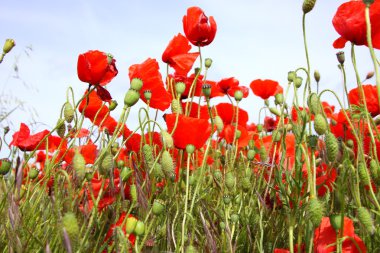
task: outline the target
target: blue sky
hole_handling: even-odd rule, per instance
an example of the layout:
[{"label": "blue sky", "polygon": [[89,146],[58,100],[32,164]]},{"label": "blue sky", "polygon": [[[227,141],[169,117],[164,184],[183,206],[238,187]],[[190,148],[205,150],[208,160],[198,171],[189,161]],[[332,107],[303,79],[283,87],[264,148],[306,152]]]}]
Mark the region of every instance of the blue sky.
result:
[{"label": "blue sky", "polygon": [[[0,44],[7,38],[13,38],[17,45],[0,66],[0,86],[2,101],[7,97],[21,101],[25,104],[9,117],[10,122],[1,122],[3,126],[9,123],[13,129],[18,129],[19,123],[37,121],[33,128],[52,128],[56,123],[69,86],[73,88],[77,99],[82,95],[87,86],[77,78],[76,67],[78,54],[94,49],[114,54],[119,74],[108,86],[110,93],[122,105],[125,92],[129,87],[128,69],[130,65],[142,62],[149,57],[155,58],[160,62],[162,53],[173,36],[182,32],[182,18],[189,6],[200,6],[208,16],[214,16],[218,26],[216,37],[212,44],[202,49],[203,57],[211,57],[214,63],[208,74],[208,78],[216,81],[226,77],[236,77],[242,85],[248,86],[253,79],[272,79],[278,81],[284,88],[287,84],[287,72],[306,65],[302,36],[302,0],[230,1],[226,0],[182,1],[169,0],[123,1],[74,0],[60,1],[14,1],[0,2]],[[320,89],[331,88],[341,93],[342,78],[337,66],[336,51],[331,44],[338,36],[332,25],[332,18],[339,5],[346,1],[317,1],[315,8],[307,17],[307,34],[312,70],[318,69],[321,74]],[[249,97],[241,103],[242,108],[250,112],[250,122],[257,122],[259,108],[264,104],[251,93]],[[359,69],[363,78],[372,68],[367,47],[357,48],[357,54]],[[346,53],[349,87],[355,87],[354,75],[349,58],[350,47],[343,49]],[[137,107],[127,123],[135,126]],[[17,62],[19,78],[15,78],[14,66]],[[165,75],[165,66],[160,63],[162,74]],[[331,99],[332,105],[337,103]]]}]

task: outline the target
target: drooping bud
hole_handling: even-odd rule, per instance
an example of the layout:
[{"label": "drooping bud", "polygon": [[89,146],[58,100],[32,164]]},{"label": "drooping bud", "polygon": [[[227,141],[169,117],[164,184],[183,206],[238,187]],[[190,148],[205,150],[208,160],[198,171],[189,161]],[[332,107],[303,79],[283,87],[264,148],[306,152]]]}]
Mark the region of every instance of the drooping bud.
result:
[{"label": "drooping bud", "polygon": [[307,100],[307,102],[310,112],[315,115],[316,114],[321,113],[321,108],[319,96],[315,93],[314,92],[310,94]]},{"label": "drooping bud", "polygon": [[299,76],[296,76],[293,82],[295,87],[298,88],[300,88],[302,84],[303,78]]},{"label": "drooping bud", "polygon": [[74,118],[74,110],[72,105],[70,104],[72,103],[66,102],[64,106],[64,117],[66,121],[66,122],[71,123]]},{"label": "drooping bud", "polygon": [[80,182],[84,179],[86,172],[86,163],[85,159],[82,154],[78,151],[76,151],[73,158],[73,166],[76,176]]},{"label": "drooping bud", "polygon": [[287,76],[288,82],[293,82],[296,77],[296,72],[294,71],[289,71],[288,74],[288,78]]},{"label": "drooping bud", "polygon": [[162,142],[165,144],[168,149],[170,149],[174,147],[174,142],[172,137],[167,131],[163,130],[162,129],[161,134]]},{"label": "drooping bud", "polygon": [[132,89],[129,89],[125,95],[124,102],[125,105],[129,107],[130,107],[136,104],[138,101],[140,97],[140,93],[136,90],[131,88]]},{"label": "drooping bud", "polygon": [[339,63],[342,65],[344,64],[345,60],[345,55],[344,51],[338,51],[340,52],[336,53],[337,58]]},{"label": "drooping bud", "polygon": [[304,0],[302,7],[302,9],[305,14],[309,12],[314,8],[316,1],[317,0]]},{"label": "drooping bud", "polygon": [[5,175],[10,171],[12,163],[8,158],[4,158],[0,160],[0,175]]},{"label": "drooping bud", "polygon": [[59,119],[56,126],[56,131],[59,137],[63,138],[65,135],[66,129],[65,120],[63,119]]},{"label": "drooping bud", "polygon": [[320,72],[317,70],[315,70],[314,73],[314,78],[317,83],[319,83],[320,79]]},{"label": "drooping bud", "polygon": [[10,52],[15,45],[16,45],[14,40],[12,39],[6,39],[6,40],[3,47],[3,53],[6,54]]},{"label": "drooping bud", "polygon": [[128,182],[127,181],[133,173],[133,171],[128,167],[123,167],[120,173],[121,180],[124,182]]},{"label": "drooping bud", "polygon": [[109,105],[109,110],[112,111],[116,108],[118,104],[116,100],[112,100],[110,104]]},{"label": "drooping bud", "polygon": [[99,169],[99,173],[104,176],[109,175],[111,170],[113,169],[114,165],[114,161],[113,156],[111,152],[106,152],[106,153],[103,157],[100,163]]},{"label": "drooping bud", "polygon": [[374,75],[374,71],[369,71],[371,72],[368,72],[366,76],[366,80],[371,79]]},{"label": "drooping bud", "polygon": [[130,87],[130,88],[136,91],[140,91],[141,87],[142,89],[143,84],[142,80],[138,78],[134,78],[131,80]]},{"label": "drooping bud", "polygon": [[274,107],[270,107],[269,109],[271,113],[273,113],[275,115],[280,117],[281,115],[280,111],[278,110],[276,110],[278,109]]},{"label": "drooping bud", "polygon": [[207,69],[211,67],[212,63],[213,62],[211,58],[206,58],[205,61],[205,65],[206,69]]},{"label": "drooping bud", "polygon": [[374,231],[374,225],[373,220],[370,213],[366,208],[362,206],[357,209],[358,219],[360,222],[366,229],[368,231],[371,233],[375,232]]},{"label": "drooping bud", "polygon": [[338,154],[339,150],[339,145],[338,141],[334,135],[330,132],[329,132],[325,134],[325,142],[327,154],[328,161],[333,162],[336,158]]},{"label": "drooping bud", "polygon": [[316,114],[314,120],[314,130],[320,135],[321,135],[325,134],[328,129],[328,125],[326,120],[325,117],[321,114]]}]

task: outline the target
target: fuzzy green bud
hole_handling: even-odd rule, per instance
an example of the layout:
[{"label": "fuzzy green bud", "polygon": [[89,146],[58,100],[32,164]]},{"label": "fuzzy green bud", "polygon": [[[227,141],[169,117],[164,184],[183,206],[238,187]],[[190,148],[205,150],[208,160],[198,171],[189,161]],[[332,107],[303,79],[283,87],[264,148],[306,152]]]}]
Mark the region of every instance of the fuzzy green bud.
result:
[{"label": "fuzzy green bud", "polygon": [[365,163],[361,162],[359,162],[358,165],[358,172],[360,180],[364,185],[370,185],[370,177],[367,169]]},{"label": "fuzzy green bud", "polygon": [[162,169],[163,171],[166,176],[170,176],[174,171],[174,163],[171,154],[166,150],[164,150],[161,156],[161,163]]},{"label": "fuzzy green bud", "polygon": [[214,121],[215,124],[218,132],[220,133],[223,130],[224,126],[223,120],[222,120],[220,116],[216,115],[218,116],[215,116]]},{"label": "fuzzy green bud", "polygon": [[336,158],[338,156],[339,150],[339,145],[338,141],[334,135],[330,132],[329,132],[325,134],[325,142],[327,154],[328,161],[333,162]]},{"label": "fuzzy green bud", "polygon": [[63,138],[65,135],[66,130],[65,119],[59,119],[56,126],[56,131],[59,137]]},{"label": "fuzzy green bud", "polygon": [[12,163],[8,158],[4,158],[0,160],[0,175],[5,175],[10,171]]},{"label": "fuzzy green bud", "polygon": [[163,213],[165,209],[165,202],[163,200],[159,199],[155,199],[153,203],[152,210],[152,211],[154,215],[159,215]]},{"label": "fuzzy green bud", "polygon": [[12,39],[6,39],[6,40],[3,47],[3,53],[6,54],[10,52],[15,45],[16,45],[14,40]]},{"label": "fuzzy green bud", "polygon": [[277,93],[275,96],[275,104],[278,105],[282,105],[284,101],[284,95],[281,93]]},{"label": "fuzzy green bud", "polygon": [[213,62],[211,58],[206,58],[205,61],[205,66],[206,68],[210,68],[212,64],[212,62]]},{"label": "fuzzy green bud", "polygon": [[314,8],[316,1],[317,0],[304,0],[302,7],[302,9],[305,14],[309,12]]},{"label": "fuzzy green bud", "polygon": [[141,89],[143,85],[143,81],[141,79],[137,78],[133,78],[131,81],[130,86],[130,88],[136,91],[140,91],[140,89]]},{"label": "fuzzy green bud", "polygon": [[137,188],[135,184],[131,184],[133,185],[130,185],[130,191],[131,201],[134,203],[136,203],[138,199]]},{"label": "fuzzy green bud", "polygon": [[314,120],[314,130],[315,130],[317,134],[321,135],[325,134],[328,129],[328,125],[326,120],[324,116],[321,114],[316,114]]},{"label": "fuzzy green bud", "polygon": [[303,78],[299,76],[296,76],[293,82],[295,87],[298,88],[300,88],[302,86]]},{"label": "fuzzy green bud", "polygon": [[255,150],[251,149],[249,151],[248,149],[247,155],[247,159],[250,161],[254,160],[256,154]]},{"label": "fuzzy green bud", "polygon": [[360,222],[366,229],[368,231],[371,233],[375,232],[374,231],[374,225],[373,220],[369,211],[364,207],[360,207],[357,209],[358,219]]},{"label": "fuzzy green bud", "polygon": [[186,88],[186,84],[183,82],[178,82],[175,84],[175,88],[178,95],[179,95],[183,94]]},{"label": "fuzzy green bud", "polygon": [[139,220],[140,221],[137,221],[134,231],[134,232],[136,235],[137,236],[143,236],[145,232],[145,226],[144,222]]},{"label": "fuzzy green bud", "polygon": [[172,113],[176,113],[183,114],[183,111],[182,106],[178,100],[177,99],[173,99],[171,103],[171,109]]},{"label": "fuzzy green bud", "polygon": [[104,176],[107,175],[109,175],[110,172],[114,166],[113,154],[112,156],[111,152],[106,152],[106,153],[101,161],[99,168],[99,173]]},{"label": "fuzzy green bud", "polygon": [[86,163],[85,159],[81,153],[78,152],[80,151],[76,151],[73,158],[73,167],[77,178],[81,181],[84,179],[86,172]]},{"label": "fuzzy green bud", "polygon": [[70,239],[70,242],[74,245],[78,242],[78,238],[80,230],[78,223],[78,221],[74,213],[70,212],[67,212],[62,218],[62,225],[65,229]]},{"label": "fuzzy green bud", "polygon": [[288,78],[287,76],[288,82],[293,82],[296,77],[296,75],[295,71],[289,71],[288,74]]},{"label": "fuzzy green bud", "polygon": [[66,121],[66,122],[71,123],[74,118],[74,110],[72,105],[70,104],[72,103],[66,102],[64,106],[64,117]]},{"label": "fuzzy green bud", "polygon": [[170,149],[174,147],[174,142],[172,137],[167,131],[163,130],[161,132],[161,137],[163,142],[169,150]]},{"label": "fuzzy green bud", "polygon": [[324,208],[323,203],[316,198],[311,198],[308,203],[307,206],[307,213],[308,217],[314,226],[314,227],[318,227],[321,222],[324,212]]},{"label": "fuzzy green bud", "polygon": [[124,104],[129,107],[130,107],[136,104],[138,101],[140,97],[140,93],[137,90],[130,88],[125,95],[124,100]]},{"label": "fuzzy green bud", "polygon": [[133,173],[133,171],[128,167],[123,167],[120,174],[121,179],[123,182],[127,182],[127,181]]}]

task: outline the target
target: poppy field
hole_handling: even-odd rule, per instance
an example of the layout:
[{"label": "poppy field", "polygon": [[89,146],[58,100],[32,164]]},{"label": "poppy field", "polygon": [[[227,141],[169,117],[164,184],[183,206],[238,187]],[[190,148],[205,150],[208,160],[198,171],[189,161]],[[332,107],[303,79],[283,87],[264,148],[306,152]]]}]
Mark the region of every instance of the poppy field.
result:
[{"label": "poppy field", "polygon": [[[336,62],[343,77],[343,96],[330,89],[320,89],[321,76],[318,70],[312,69],[308,52],[305,23],[317,0],[303,0],[300,10],[303,16],[303,39],[306,64],[285,74],[289,83],[281,84],[274,79],[254,79],[245,87],[234,76],[210,81],[208,75],[217,63],[202,55],[202,50],[212,44],[218,32],[217,20],[199,7],[189,7],[182,20],[183,31],[177,32],[162,51],[162,59],[148,58],[129,67],[129,83],[126,87],[124,101],[116,101],[107,88],[118,73],[118,56],[95,49],[80,54],[76,63],[78,78],[83,84],[83,90],[68,89],[55,128],[35,132],[24,122],[16,129],[4,129],[0,141],[0,150],[10,155],[0,158],[0,252],[266,252],[351,253],[380,252],[380,97],[380,79],[378,53],[380,46],[380,0],[364,0],[348,1],[339,6],[332,21],[338,37],[331,45],[337,50]],[[373,70],[364,76],[357,70],[355,50],[359,47],[368,48]],[[250,113],[240,107],[240,101],[259,97],[262,103],[253,105],[259,110],[259,121],[255,120]],[[356,78],[356,88],[347,89],[346,65],[352,65]],[[6,60],[17,42],[6,39],[0,59],[0,63]],[[138,121],[138,128],[129,127],[132,120]],[[167,69],[161,70],[158,63],[166,63]],[[139,113],[137,118],[131,118],[132,111]],[[349,48],[350,54],[344,53],[343,48]]]}]

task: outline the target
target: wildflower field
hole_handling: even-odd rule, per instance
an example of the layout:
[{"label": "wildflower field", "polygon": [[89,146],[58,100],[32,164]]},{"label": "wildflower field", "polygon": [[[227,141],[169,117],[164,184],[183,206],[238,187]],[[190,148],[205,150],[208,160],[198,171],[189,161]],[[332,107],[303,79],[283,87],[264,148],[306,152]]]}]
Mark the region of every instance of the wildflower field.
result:
[{"label": "wildflower field", "polygon": [[[148,58],[129,67],[130,86],[126,88],[124,101],[116,101],[107,88],[118,74],[117,55],[93,49],[78,55],[77,76],[84,83],[81,90],[67,89],[66,98],[54,128],[36,132],[23,122],[18,129],[3,128],[0,140],[0,150],[8,155],[0,159],[0,252],[268,252],[283,253],[287,252],[350,253],[380,252],[380,97],[380,79],[378,53],[380,46],[380,0],[364,0],[348,1],[339,6],[332,21],[338,37],[331,45],[337,49],[336,62],[343,77],[343,95],[329,89],[319,89],[320,73],[311,67],[307,44],[307,18],[317,0],[303,0],[299,10],[303,17],[303,34],[305,66],[288,71],[286,85],[271,79],[254,79],[245,87],[234,76],[215,81],[207,79],[215,63],[202,55],[202,50],[212,44],[217,33],[217,20],[199,7],[189,7],[183,17],[183,31],[176,32],[163,51],[161,59]],[[372,60],[371,72],[364,76],[358,71],[355,53],[356,47],[366,47]],[[263,101],[258,107],[260,119],[256,122],[249,113],[240,107],[239,102],[258,96]],[[0,59],[0,63],[7,60],[17,42],[7,38]],[[357,86],[349,91],[346,81],[346,66],[352,64]],[[138,128],[132,129],[128,124],[133,120],[138,121]],[[166,70],[159,69],[159,61],[168,65]],[[339,107],[326,100],[326,96],[332,97]],[[138,112],[138,119],[130,119],[131,112]],[[139,100],[145,103],[140,109],[135,105]],[[344,54],[342,48],[349,48],[350,54]],[[218,102],[218,98],[227,98],[225,102]],[[114,117],[118,110],[120,117]]]}]

